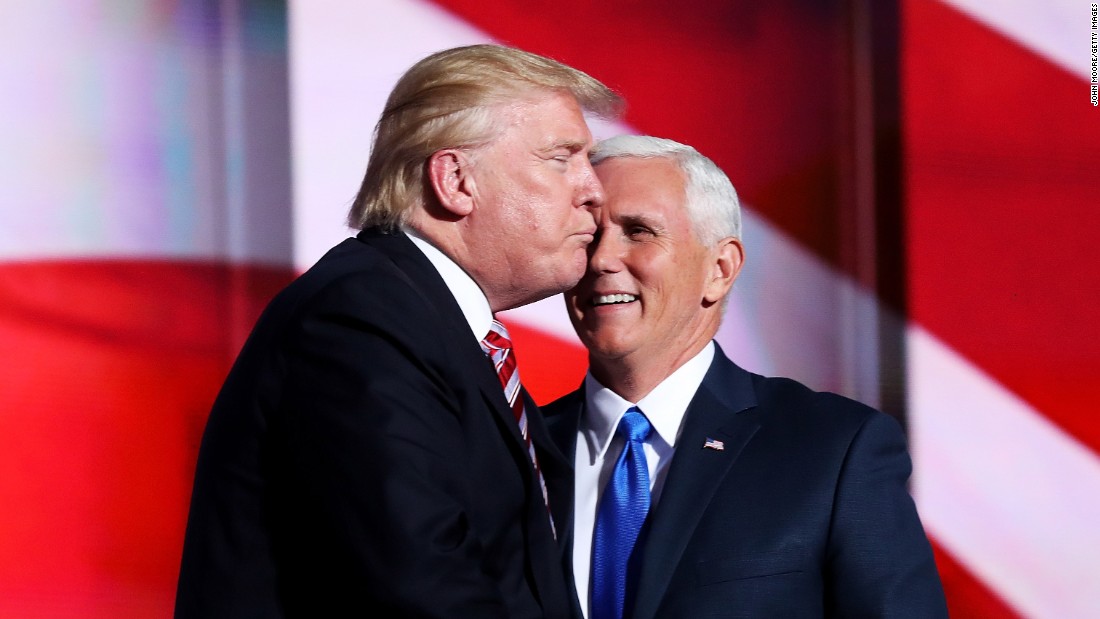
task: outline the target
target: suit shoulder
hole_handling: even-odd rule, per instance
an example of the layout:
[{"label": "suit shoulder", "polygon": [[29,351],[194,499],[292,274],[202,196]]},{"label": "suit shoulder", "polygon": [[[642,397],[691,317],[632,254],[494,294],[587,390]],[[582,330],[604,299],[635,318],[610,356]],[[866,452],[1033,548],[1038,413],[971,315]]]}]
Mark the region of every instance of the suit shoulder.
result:
[{"label": "suit shoulder", "polygon": [[545,417],[549,418],[558,416],[576,410],[583,402],[583,389],[578,389],[539,407]]},{"label": "suit shoulder", "polygon": [[356,332],[385,334],[386,338],[407,343],[442,339],[455,330],[456,321],[461,319],[461,312],[442,279],[425,258],[422,265],[408,252],[399,255],[352,237],[336,246],[273,298],[259,317],[246,343],[246,348],[278,346],[297,341],[322,325],[352,327]]},{"label": "suit shoulder", "polygon": [[333,248],[273,299],[269,309],[283,315],[343,308],[363,310],[371,309],[370,314],[380,317],[399,311],[402,317],[413,321],[421,310],[428,311],[428,307],[435,301],[433,293],[426,290],[425,273],[413,274],[398,264],[393,255],[357,238],[350,238]]},{"label": "suit shoulder", "polygon": [[753,380],[760,405],[787,424],[805,425],[817,429],[834,431],[839,430],[855,431],[869,422],[897,424],[890,416],[858,401],[833,392],[816,391],[798,381],[788,378],[753,375]]},{"label": "suit shoulder", "polygon": [[309,298],[353,281],[360,285],[379,287],[388,287],[407,278],[386,254],[371,246],[361,242],[357,239],[348,239],[332,249],[300,276],[284,291],[288,297]]}]

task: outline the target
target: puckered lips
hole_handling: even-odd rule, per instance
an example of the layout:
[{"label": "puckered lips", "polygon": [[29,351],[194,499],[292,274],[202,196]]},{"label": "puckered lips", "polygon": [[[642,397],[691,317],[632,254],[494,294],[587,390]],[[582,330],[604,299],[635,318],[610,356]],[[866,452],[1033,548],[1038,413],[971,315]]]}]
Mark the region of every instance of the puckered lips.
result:
[{"label": "puckered lips", "polygon": [[575,232],[570,236],[576,237],[586,245],[591,244],[594,240],[597,227],[593,224]]}]

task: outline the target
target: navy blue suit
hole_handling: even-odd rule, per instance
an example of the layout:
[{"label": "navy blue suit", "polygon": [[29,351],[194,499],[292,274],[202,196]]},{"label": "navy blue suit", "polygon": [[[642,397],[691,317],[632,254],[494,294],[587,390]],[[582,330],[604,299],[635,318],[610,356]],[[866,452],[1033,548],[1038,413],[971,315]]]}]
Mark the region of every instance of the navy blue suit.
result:
[{"label": "navy blue suit", "polygon": [[[687,410],[660,501],[650,516],[632,619],[726,617],[908,617],[924,619],[947,616],[944,596],[929,544],[906,486],[912,468],[900,426],[890,417],[840,395],[815,392],[792,380],[754,375],[733,364],[718,347],[713,362]],[[543,408],[552,435],[570,458],[574,454],[578,424],[584,405],[583,387]],[[703,448],[707,440],[720,441],[722,449]],[[572,494],[551,499],[572,502]]]},{"label": "navy blue suit", "polygon": [[[371,230],[338,245],[271,302],[248,339],[213,406],[200,450],[176,602],[177,617],[439,617],[561,618],[569,615],[569,595],[537,478],[498,378],[443,279],[407,236]],[[568,483],[569,465],[552,444],[539,414],[530,414],[530,432],[550,491]]]}]

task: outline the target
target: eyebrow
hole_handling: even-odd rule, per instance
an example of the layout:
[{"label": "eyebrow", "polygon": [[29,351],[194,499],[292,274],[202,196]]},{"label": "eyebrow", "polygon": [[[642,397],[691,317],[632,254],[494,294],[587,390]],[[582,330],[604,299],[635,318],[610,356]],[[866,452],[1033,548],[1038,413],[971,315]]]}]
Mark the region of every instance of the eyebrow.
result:
[{"label": "eyebrow", "polygon": [[660,220],[642,212],[638,214],[629,214],[621,215],[616,219],[619,226],[624,228],[629,226],[640,225],[651,229],[655,231],[661,231],[665,229]]},{"label": "eyebrow", "polygon": [[564,149],[568,151],[571,155],[579,152],[587,146],[587,142],[572,140],[562,140],[539,150],[542,153],[548,153]]}]

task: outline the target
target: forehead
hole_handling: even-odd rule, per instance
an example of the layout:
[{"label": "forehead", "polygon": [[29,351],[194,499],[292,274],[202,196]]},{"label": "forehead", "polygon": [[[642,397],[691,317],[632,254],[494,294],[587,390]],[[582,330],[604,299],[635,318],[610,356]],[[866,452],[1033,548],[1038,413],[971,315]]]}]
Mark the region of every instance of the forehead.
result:
[{"label": "forehead", "polygon": [[595,166],[596,173],[604,188],[606,197],[605,204],[613,214],[643,215],[648,214],[687,220],[686,199],[686,177],[678,165],[671,159],[661,158],[617,157],[605,160]]},{"label": "forehead", "polygon": [[553,91],[534,91],[527,95],[496,106],[490,113],[499,114],[498,121],[502,121],[503,128],[502,138],[520,140],[546,149],[559,144],[579,147],[591,145],[592,137],[580,107],[576,100],[571,94]]}]

